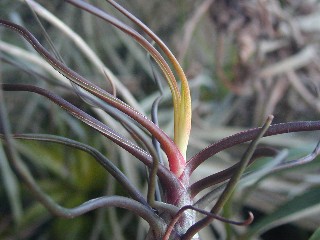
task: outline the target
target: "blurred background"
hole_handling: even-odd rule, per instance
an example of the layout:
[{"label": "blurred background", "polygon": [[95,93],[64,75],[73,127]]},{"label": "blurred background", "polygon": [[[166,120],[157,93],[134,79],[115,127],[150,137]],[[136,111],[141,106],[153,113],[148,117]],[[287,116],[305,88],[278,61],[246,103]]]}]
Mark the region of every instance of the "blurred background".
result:
[{"label": "blurred background", "polygon": [[[248,128],[261,126],[269,113],[275,116],[274,123],[319,120],[320,102],[319,94],[320,78],[319,50],[320,36],[320,3],[315,0],[258,0],[254,1],[218,0],[173,0],[136,0],[118,2],[149,26],[168,46],[179,60],[188,78],[191,90],[193,108],[192,129],[188,151],[189,158],[213,142]],[[62,1],[50,1],[38,0],[38,4],[47,10],[78,34],[96,55],[96,59],[89,54],[76,37],[56,25],[57,21],[50,19],[50,14],[40,10],[39,18],[54,45],[66,64],[103,88],[112,91],[112,85],[107,80],[101,64],[109,69],[119,97],[149,116],[153,102],[160,92],[155,82],[150,59],[144,50],[129,37],[102,21]],[[242,181],[224,215],[235,219],[248,210],[255,212],[256,220],[251,227],[234,228],[217,222],[202,232],[203,239],[308,239],[320,224],[319,178],[320,163],[317,159],[312,163],[275,174],[264,173],[261,169],[272,166],[272,161],[266,158],[259,161],[251,169],[258,169],[258,177]],[[7,163],[1,146],[0,151],[0,239],[109,239],[111,234],[116,239],[143,239],[146,230],[144,221],[136,221],[135,216],[125,211],[116,209],[101,209],[71,220],[54,217],[35,200]],[[63,206],[71,207],[101,195],[126,194],[104,170],[87,154],[61,145],[19,140],[16,147],[42,189]],[[130,155],[44,98],[31,93],[5,92],[4,97],[12,133],[44,133],[65,136],[90,145],[98,149],[118,165],[136,186],[146,191],[145,167]],[[0,80],[6,83],[28,83],[49,89],[126,135],[125,131],[118,122],[84,101],[68,88],[68,81],[51,69],[39,56],[26,41],[13,32],[0,27]],[[270,137],[262,140],[260,144],[273,147],[285,153],[285,160],[298,159],[311,153],[319,140],[318,131]],[[49,48],[41,29],[28,5],[23,1],[1,0],[0,5],[0,17],[22,25],[32,32],[45,47]],[[245,144],[217,154],[199,167],[194,175],[196,180],[222,170],[239,161],[245,149]],[[174,131],[170,93],[160,74],[156,74],[163,83],[164,93],[158,116],[159,124],[169,135]],[[139,29],[104,1],[92,0],[90,2],[122,20],[143,34]]]}]

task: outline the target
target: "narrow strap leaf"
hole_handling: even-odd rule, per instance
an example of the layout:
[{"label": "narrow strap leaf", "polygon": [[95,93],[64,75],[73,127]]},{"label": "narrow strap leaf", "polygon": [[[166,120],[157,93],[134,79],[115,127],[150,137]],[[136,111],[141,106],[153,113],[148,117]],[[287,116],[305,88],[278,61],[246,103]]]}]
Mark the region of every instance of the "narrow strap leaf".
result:
[{"label": "narrow strap leaf", "polygon": [[[260,130],[262,128],[252,128],[224,138],[217,142],[210,145],[193,156],[187,163],[185,174],[190,174],[202,163],[219,152],[229,148],[236,145],[247,142],[253,139]],[[296,121],[298,122],[293,122],[274,124],[269,127],[264,136],[264,137],[276,135],[280,134],[297,132],[310,131],[320,130],[320,121]]]},{"label": "narrow strap leaf", "polygon": [[[38,41],[31,33],[22,27],[13,23],[9,22],[5,20],[0,20],[0,25],[1,25],[18,33],[26,39],[42,57],[43,57],[59,72],[76,84],[94,95],[109,104],[123,112],[138,122],[148,130],[160,143],[170,162],[177,163],[179,164],[185,162],[185,160],[181,154],[179,150],[170,137],[169,137],[158,127],[147,118],[139,112],[134,109],[130,106],[120,100],[89,81],[74,71],[69,68],[51,55]],[[176,175],[178,173],[173,171]]]},{"label": "narrow strap leaf", "polygon": [[[81,150],[86,152],[89,154],[103,167],[126,189],[132,198],[138,201],[147,206],[148,205],[145,199],[135,186],[133,186],[126,176],[106,157],[96,149],[86,144],[67,138],[59,136],[44,134],[14,134],[11,138],[45,142],[49,142],[61,144]],[[2,138],[1,133],[0,138]]]},{"label": "narrow strap leaf", "polygon": [[187,79],[185,74],[181,66],[178,61],[174,55],[162,40],[148,27],[136,17],[114,0],[107,0],[108,2],[141,28],[154,42],[158,44],[158,45],[168,58],[172,64],[179,77],[181,81],[181,96],[179,102],[177,111],[175,111],[175,127],[174,140],[184,157],[185,157],[189,137],[191,128],[191,100],[189,87]]}]

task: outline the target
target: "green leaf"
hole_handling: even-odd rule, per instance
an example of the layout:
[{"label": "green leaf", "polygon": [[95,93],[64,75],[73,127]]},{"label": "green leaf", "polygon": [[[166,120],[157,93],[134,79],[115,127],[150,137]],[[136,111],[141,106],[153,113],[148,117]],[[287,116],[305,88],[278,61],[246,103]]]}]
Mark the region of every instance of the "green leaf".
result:
[{"label": "green leaf", "polygon": [[[249,229],[247,233],[240,237],[241,240],[248,239],[253,239],[253,237],[266,231],[274,227],[296,220],[314,213],[317,211],[320,212],[320,187],[315,187],[317,188],[313,188],[302,194],[293,198],[277,208],[273,213],[269,214],[265,217],[253,224],[251,228]],[[314,239],[319,239],[318,237]]]},{"label": "green leaf", "polygon": [[10,166],[3,150],[1,143],[0,144],[0,176],[2,177],[2,181],[5,189],[8,196],[8,198],[13,214],[16,223],[20,222],[23,213],[22,212],[22,208],[20,194],[20,190],[19,183]]},{"label": "green leaf", "polygon": [[319,240],[320,238],[320,226],[313,234],[309,239],[310,240]]}]

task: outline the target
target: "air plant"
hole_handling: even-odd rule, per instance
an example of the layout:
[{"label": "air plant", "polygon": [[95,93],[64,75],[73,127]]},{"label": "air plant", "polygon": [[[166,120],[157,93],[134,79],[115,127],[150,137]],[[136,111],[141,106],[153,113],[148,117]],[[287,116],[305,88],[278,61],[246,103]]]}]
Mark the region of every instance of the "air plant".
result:
[{"label": "air plant", "polygon": [[[27,186],[35,197],[39,201],[54,215],[67,218],[73,218],[98,208],[107,207],[115,207],[127,209],[147,221],[150,227],[147,239],[198,239],[198,232],[216,219],[230,224],[241,225],[248,225],[253,221],[253,216],[250,212],[248,219],[239,222],[221,217],[221,210],[230,198],[247,167],[261,156],[276,156],[278,152],[271,148],[256,148],[260,138],[284,133],[320,130],[320,121],[308,121],[284,123],[271,125],[273,116],[269,116],[262,127],[247,130],[225,138],[210,145],[189,159],[187,159],[187,149],[191,126],[192,114],[190,91],[186,75],[174,55],[161,39],[155,34],[143,23],[128,11],[113,0],[106,1],[139,27],[155,44],[155,46],[136,30],[102,10],[82,0],[65,0],[69,3],[102,19],[128,35],[143,47],[155,62],[163,74],[171,91],[172,98],[174,125],[174,138],[170,138],[157,124],[157,109],[160,101],[160,97],[155,100],[152,110],[153,114],[152,121],[133,107],[95,84],[70,68],[57,56],[52,55],[28,30],[17,24],[1,19],[0,26],[15,32],[27,40],[36,51],[58,72],[71,81],[74,86],[70,91],[75,91],[83,99],[91,104],[100,108],[122,124],[133,137],[135,142],[121,134],[51,91],[33,85],[2,83],[1,87],[4,92],[11,91],[24,91],[38,94],[53,102],[72,115],[115,143],[131,154],[146,166],[149,174],[148,185],[148,192],[147,197],[133,185],[118,167],[93,147],[73,140],[58,136],[35,134],[12,134],[6,116],[3,99],[1,95],[0,129],[7,156],[15,171]],[[85,151],[94,157],[100,165],[114,177],[128,193],[129,197],[119,196],[105,196],[87,201],[79,206],[70,209],[60,206],[41,190],[28,169],[21,160],[14,146],[14,139],[20,139],[55,143],[61,144]],[[252,141],[237,164],[220,172],[211,175],[191,184],[190,178],[194,171],[204,162],[216,154],[230,147]],[[298,165],[313,160],[318,154],[319,146],[314,153],[305,158],[290,162],[277,165],[273,171]],[[210,189],[208,193],[196,201],[196,197],[203,191]],[[168,167],[165,161],[159,161],[163,153],[167,156]],[[197,221],[195,213],[200,213],[205,217]],[[205,206],[214,205],[208,211]],[[27,1],[32,6],[36,3],[32,1]],[[161,189],[156,195],[156,189]]]}]

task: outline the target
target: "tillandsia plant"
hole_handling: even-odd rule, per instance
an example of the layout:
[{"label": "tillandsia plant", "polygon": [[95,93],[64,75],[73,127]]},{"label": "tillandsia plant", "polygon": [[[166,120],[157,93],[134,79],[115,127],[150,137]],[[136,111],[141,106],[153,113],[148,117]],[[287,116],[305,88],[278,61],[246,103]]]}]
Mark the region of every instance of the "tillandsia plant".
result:
[{"label": "tillandsia plant", "polygon": [[[147,239],[199,239],[198,233],[216,219],[229,224],[242,225],[249,225],[253,220],[253,215],[249,211],[247,220],[241,221],[230,220],[220,216],[221,211],[230,199],[246,168],[261,156],[277,157],[278,152],[271,148],[256,148],[260,138],[279,134],[295,132],[320,130],[320,121],[309,121],[282,123],[271,125],[274,116],[269,116],[262,127],[251,129],[232,135],[210,145],[192,157],[187,160],[187,153],[192,117],[191,99],[188,81],[182,68],[174,55],[162,40],[143,23],[123,7],[113,0],[106,1],[129,19],[138,27],[139,31],[90,3],[80,0],[66,0],[62,4],[70,4],[99,18],[112,25],[129,36],[144,48],[159,68],[170,89],[173,107],[174,133],[172,138],[157,125],[157,111],[161,96],[154,101],[151,120],[135,108],[116,96],[115,91],[110,93],[70,68],[66,65],[58,53],[52,54],[44,47],[30,31],[23,27],[5,19],[0,19],[0,26],[14,32],[27,40],[43,59],[73,84],[63,86],[66,90],[76,92],[83,100],[92,105],[99,108],[121,123],[132,137],[128,138],[106,124],[49,90],[34,85],[7,83],[1,83],[2,91],[0,97],[0,129],[6,155],[14,171],[37,199],[54,215],[67,218],[73,218],[98,208],[109,207],[115,207],[127,209],[145,220],[149,226],[149,231],[146,236]],[[14,143],[19,139],[46,142],[57,143],[87,152],[107,171],[114,177],[127,193],[129,197],[114,195],[92,199],[76,207],[70,208],[64,208],[43,192],[20,157]],[[52,135],[11,133],[4,102],[5,92],[20,92],[23,91],[40,95],[51,101],[131,154],[148,168],[148,191],[146,195],[130,182],[125,174],[107,158],[93,147],[64,137]],[[252,141],[237,164],[224,170],[194,182],[190,180],[193,173],[200,165],[219,152],[237,145]],[[319,146],[313,153],[303,158],[290,162],[280,163],[272,169],[273,172],[308,162],[314,159],[319,153]],[[25,0],[33,10],[40,15],[41,6],[32,0]],[[204,217],[198,221],[197,213]],[[167,160],[161,161],[164,152]],[[155,77],[157,81],[161,88],[160,80]],[[53,45],[50,50],[55,53]],[[203,191],[207,193],[199,197]],[[151,41],[147,41],[146,34]],[[108,79],[109,73],[105,72]]]}]

